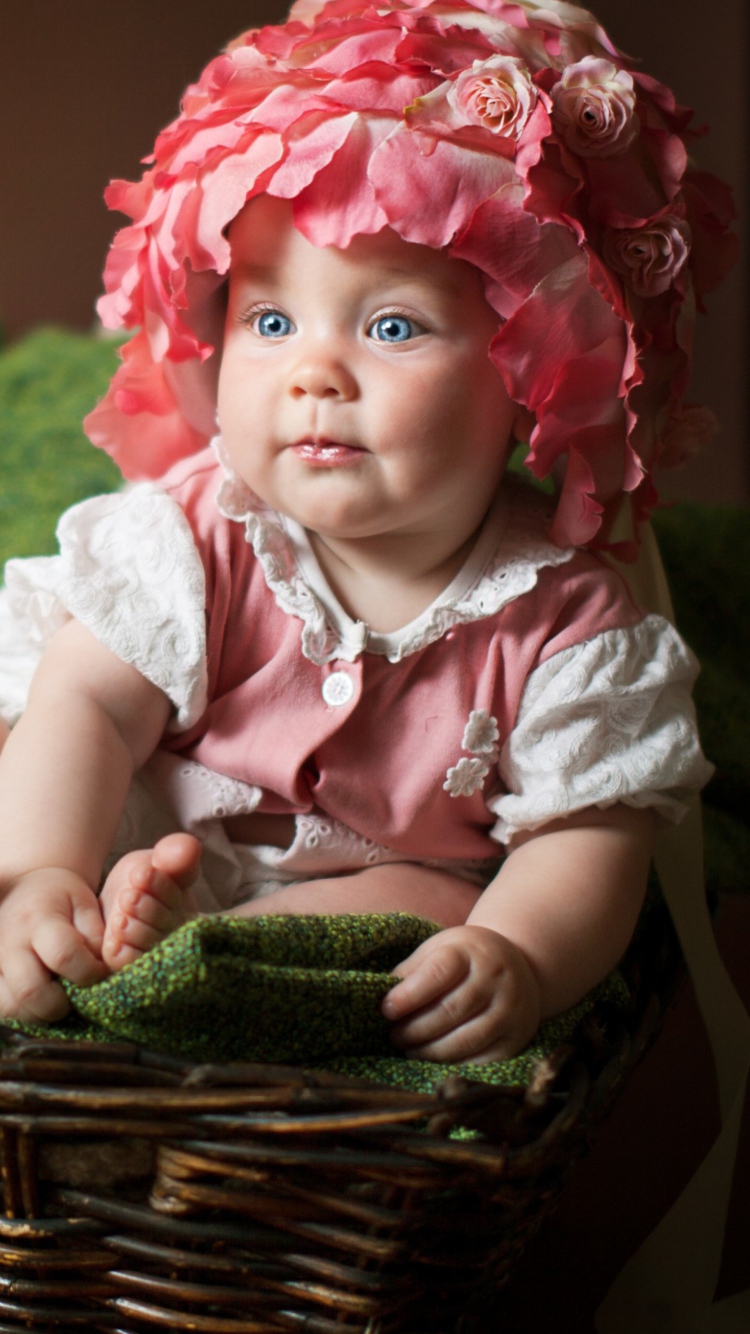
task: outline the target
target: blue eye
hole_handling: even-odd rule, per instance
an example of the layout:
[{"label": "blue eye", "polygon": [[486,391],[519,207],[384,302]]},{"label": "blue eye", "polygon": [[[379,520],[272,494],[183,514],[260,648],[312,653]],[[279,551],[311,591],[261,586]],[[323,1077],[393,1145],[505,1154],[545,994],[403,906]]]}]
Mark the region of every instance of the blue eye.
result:
[{"label": "blue eye", "polygon": [[375,321],[368,331],[375,340],[387,343],[399,343],[407,341],[421,332],[421,328],[413,321],[403,316],[395,315],[387,315]]},{"label": "blue eye", "polygon": [[287,336],[292,330],[293,326],[291,320],[279,311],[275,310],[270,310],[257,314],[253,322],[255,330],[262,338],[281,338]]}]

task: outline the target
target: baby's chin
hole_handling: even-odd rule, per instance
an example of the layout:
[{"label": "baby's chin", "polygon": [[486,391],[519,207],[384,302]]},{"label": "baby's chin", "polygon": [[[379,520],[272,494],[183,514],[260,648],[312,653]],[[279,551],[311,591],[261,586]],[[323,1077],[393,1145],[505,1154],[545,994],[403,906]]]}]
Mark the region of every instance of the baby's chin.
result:
[{"label": "baby's chin", "polygon": [[317,533],[321,538],[344,541],[354,541],[386,535],[404,520],[372,484],[365,484],[320,470],[317,474],[309,479],[303,487],[290,490],[279,487],[273,498],[267,498],[266,503],[310,532]]},{"label": "baby's chin", "polygon": [[321,514],[317,511],[317,507],[299,507],[292,513],[288,509],[284,512],[309,532],[315,534],[324,541],[348,542],[355,543],[388,536],[394,532],[396,525],[385,522],[383,514],[374,515],[340,506]]}]

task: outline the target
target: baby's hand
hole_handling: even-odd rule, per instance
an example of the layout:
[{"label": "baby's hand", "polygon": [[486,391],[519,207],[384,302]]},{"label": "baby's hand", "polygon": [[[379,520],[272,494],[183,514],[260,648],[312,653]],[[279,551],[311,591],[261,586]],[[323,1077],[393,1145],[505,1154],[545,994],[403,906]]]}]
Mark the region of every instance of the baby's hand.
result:
[{"label": "baby's hand", "polygon": [[90,984],[107,976],[109,971],[100,958],[104,926],[97,898],[86,882],[73,872],[59,868],[46,868],[26,873],[16,879],[0,901],[0,1017],[11,1017],[29,1022],[52,1021],[60,1018],[69,1010],[69,1001],[54,975],[78,984]]},{"label": "baby's hand", "polygon": [[484,926],[465,925],[449,928],[428,939],[392,972],[402,979],[386,996],[381,1006],[385,1017],[394,1022],[393,1041],[410,1057],[447,1062],[502,1060],[522,1050],[535,1034],[540,1018],[539,988],[531,967],[519,949],[503,936]]}]

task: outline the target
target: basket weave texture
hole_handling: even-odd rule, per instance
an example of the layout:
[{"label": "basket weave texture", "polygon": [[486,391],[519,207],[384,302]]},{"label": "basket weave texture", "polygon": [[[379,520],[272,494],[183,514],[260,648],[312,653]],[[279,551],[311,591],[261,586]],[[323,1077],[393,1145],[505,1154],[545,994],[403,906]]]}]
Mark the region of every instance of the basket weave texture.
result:
[{"label": "basket weave texture", "polygon": [[540,1062],[528,1088],[497,1088],[449,1078],[432,1095],[385,1087],[341,1075],[266,1064],[195,1065],[123,1043],[67,1043],[25,1038],[9,1029],[0,1031],[0,1136],[4,1217],[0,1221],[0,1334],[19,1330],[148,1334],[160,1329],[218,1334],[265,1334],[292,1329],[317,1334],[465,1334],[486,1329],[492,1302],[558,1194],[569,1170],[661,1021],[681,973],[679,954],[666,914],[656,909],[630,951],[623,967],[634,998],[628,1011],[602,1001],[585,1019],[573,1039]]}]

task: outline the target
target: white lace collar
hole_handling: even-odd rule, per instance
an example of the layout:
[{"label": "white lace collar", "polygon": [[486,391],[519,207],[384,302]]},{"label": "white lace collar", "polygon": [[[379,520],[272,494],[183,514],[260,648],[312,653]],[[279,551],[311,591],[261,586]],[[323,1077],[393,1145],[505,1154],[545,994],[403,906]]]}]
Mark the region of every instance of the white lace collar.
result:
[{"label": "white lace collar", "polygon": [[383,635],[369,629],[365,623],[352,620],[329,587],[303,527],[263,504],[234,472],[219,436],[212,441],[225,476],[216,498],[218,509],[229,520],[244,523],[246,539],[252,546],[268,586],[281,610],[302,620],[302,654],[319,666],[336,659],[352,662],[364,651],[382,654],[394,663],[439,639],[453,626],[496,614],[505,605],[534,587],[541,568],[563,564],[571,558],[575,549],[556,547],[547,537],[550,515],[545,498],[524,484],[508,477],[491,507],[469,556],[455,577],[422,614],[400,629]]}]

